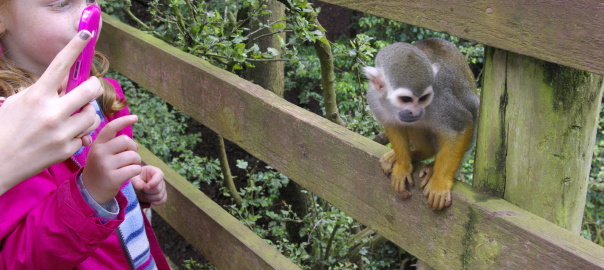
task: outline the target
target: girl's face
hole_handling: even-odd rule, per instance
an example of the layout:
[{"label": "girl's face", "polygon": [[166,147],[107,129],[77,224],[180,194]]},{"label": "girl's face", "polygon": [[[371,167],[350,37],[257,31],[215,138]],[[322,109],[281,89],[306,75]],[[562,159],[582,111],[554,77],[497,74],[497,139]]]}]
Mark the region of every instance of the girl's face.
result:
[{"label": "girl's face", "polygon": [[0,12],[0,42],[6,57],[12,60],[20,67],[38,76],[42,74],[61,49],[76,35],[80,16],[84,8],[91,4],[95,4],[97,0],[9,0],[7,4]]}]

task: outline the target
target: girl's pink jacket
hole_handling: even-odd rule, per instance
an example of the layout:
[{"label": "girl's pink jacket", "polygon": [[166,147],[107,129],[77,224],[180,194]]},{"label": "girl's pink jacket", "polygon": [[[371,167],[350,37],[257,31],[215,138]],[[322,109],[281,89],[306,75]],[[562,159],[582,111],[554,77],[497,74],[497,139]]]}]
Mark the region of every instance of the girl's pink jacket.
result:
[{"label": "girl's pink jacket", "polygon": [[[131,267],[116,232],[117,227],[123,220],[127,200],[121,192],[117,196],[120,212],[117,219],[103,224],[95,215],[94,210],[84,201],[75,179],[82,170],[70,159],[54,165],[35,176],[21,183],[0,196],[0,269],[130,269]],[[159,269],[170,269],[148,221],[145,216],[146,229],[151,248],[151,252]],[[110,121],[130,113],[127,107],[108,119]],[[116,89],[118,97],[123,98],[121,89],[116,81],[107,79]],[[132,136],[132,131],[129,127],[117,134]]]}]

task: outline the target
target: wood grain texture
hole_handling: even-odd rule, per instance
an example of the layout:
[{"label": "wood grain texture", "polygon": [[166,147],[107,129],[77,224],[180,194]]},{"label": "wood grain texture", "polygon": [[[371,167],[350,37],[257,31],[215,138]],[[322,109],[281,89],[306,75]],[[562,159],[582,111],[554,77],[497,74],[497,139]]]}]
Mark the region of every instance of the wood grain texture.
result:
[{"label": "wood grain texture", "polygon": [[220,269],[248,269],[252,270],[263,269],[300,269],[296,265],[246,227],[181,176],[160,160],[147,149],[140,145],[138,151],[144,163],[161,168],[164,173],[168,194],[168,203],[161,206],[154,206],[153,209],[159,214],[190,243],[200,251],[206,259]]},{"label": "wood grain texture", "polygon": [[485,60],[485,70],[477,148],[476,152],[474,186],[482,190],[489,191],[506,200],[573,232],[579,235],[583,219],[588,180],[600,110],[601,98],[604,85],[602,76],[596,75],[546,62],[529,57],[489,47],[486,51]]},{"label": "wood grain texture", "polygon": [[505,200],[515,204],[577,234],[581,231],[588,182],[599,116],[603,85],[602,76],[594,75],[509,52],[507,52],[506,87],[509,94],[507,105],[501,108],[506,110],[504,124],[506,128],[507,146]]},{"label": "wood grain texture", "polygon": [[467,186],[459,183],[454,186],[453,205],[445,211],[433,212],[426,207],[426,202],[417,189],[412,189],[413,198],[402,201],[390,190],[389,181],[378,168],[378,160],[387,148],[285,101],[266,90],[181,51],[107,16],[103,16],[105,22],[98,49],[108,56],[114,68],[202,123],[269,164],[362,223],[367,225],[406,250],[439,269],[544,269],[585,269],[604,268],[604,248],[594,244],[500,199],[484,196],[474,192]]},{"label": "wood grain texture", "polygon": [[458,0],[424,0],[420,1],[380,0],[321,0],[325,2],[338,5],[382,17],[441,32],[494,47],[582,70],[604,75],[604,13],[604,0],[575,0],[571,1],[555,0],[508,0],[504,1],[494,0],[478,0],[474,1]]},{"label": "wood grain texture", "polygon": [[509,97],[506,86],[506,79],[507,53],[488,46],[485,50],[485,57],[483,90],[480,96],[481,100],[480,113],[477,136],[473,186],[476,190],[489,193],[498,197],[503,198],[505,191],[505,184],[507,157],[507,126],[505,120],[506,109]]}]

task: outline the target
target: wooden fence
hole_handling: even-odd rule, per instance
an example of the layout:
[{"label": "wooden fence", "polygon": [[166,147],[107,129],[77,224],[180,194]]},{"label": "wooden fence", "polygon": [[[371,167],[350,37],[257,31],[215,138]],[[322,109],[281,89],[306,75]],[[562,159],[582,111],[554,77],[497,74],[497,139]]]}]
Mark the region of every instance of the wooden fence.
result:
[{"label": "wooden fence", "polygon": [[[283,100],[269,91],[166,44],[109,16],[103,15],[104,26],[98,49],[109,57],[112,67],[227,139],[233,142],[362,223],[372,228],[402,248],[438,269],[604,269],[604,248],[500,198],[484,195],[463,184],[455,184],[453,192],[453,205],[445,211],[434,212],[427,208],[419,190],[413,188],[411,200],[400,200],[391,190],[388,180],[377,166],[379,158],[387,148]],[[604,75],[604,23],[604,2],[583,0],[571,1],[485,1],[437,0],[409,1],[333,0],[328,2],[470,39],[496,47]],[[299,268],[253,233],[145,149],[140,150],[143,160],[165,170],[170,200],[165,206],[154,208],[165,220],[220,269],[295,269]]]}]

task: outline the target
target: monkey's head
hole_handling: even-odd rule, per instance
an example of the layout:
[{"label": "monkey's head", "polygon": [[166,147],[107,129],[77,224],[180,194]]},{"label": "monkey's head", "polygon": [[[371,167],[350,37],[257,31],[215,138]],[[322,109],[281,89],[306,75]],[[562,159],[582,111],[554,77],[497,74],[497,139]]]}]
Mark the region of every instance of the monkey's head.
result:
[{"label": "monkey's head", "polygon": [[435,75],[438,71],[438,65],[431,64],[427,56],[420,50],[414,46],[406,43],[394,43],[380,50],[376,58],[375,67],[365,67],[364,72],[369,80],[368,99],[369,106],[376,117],[382,124],[406,124],[415,122],[421,119],[425,113],[425,108],[429,106],[433,99],[434,93],[432,87]]}]

